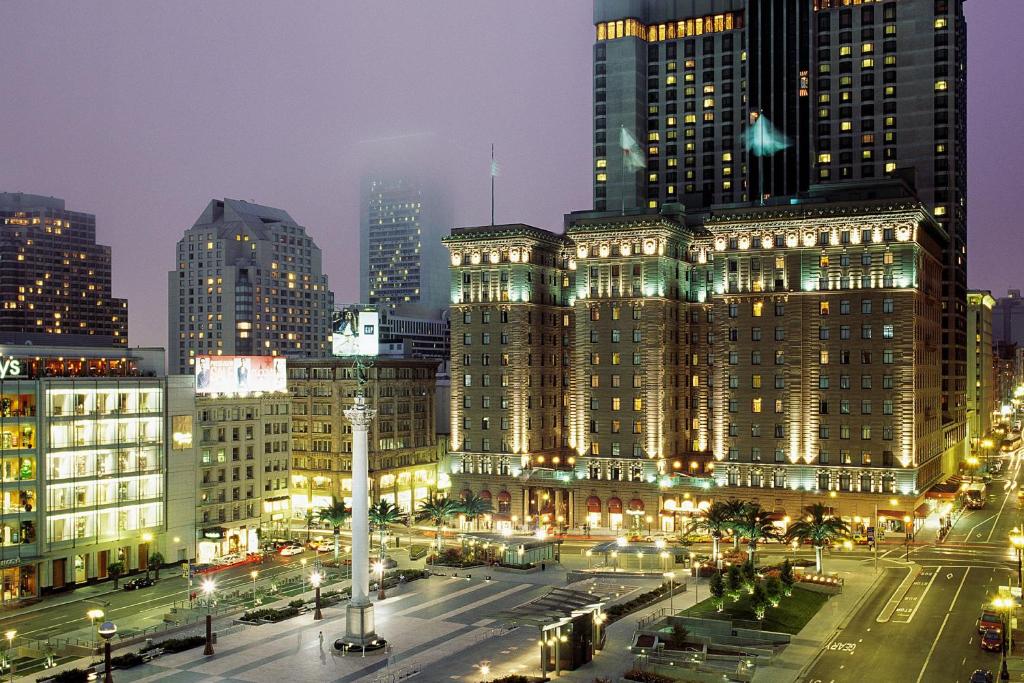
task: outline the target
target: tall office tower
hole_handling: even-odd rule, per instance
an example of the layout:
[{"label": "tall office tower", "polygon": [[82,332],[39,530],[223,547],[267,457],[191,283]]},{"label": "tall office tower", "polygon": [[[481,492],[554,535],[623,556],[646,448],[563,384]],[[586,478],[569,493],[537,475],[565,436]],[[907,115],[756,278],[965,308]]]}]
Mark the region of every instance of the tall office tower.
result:
[{"label": "tall office tower", "polygon": [[286,211],[237,200],[213,200],[177,244],[177,268],[168,274],[169,322],[169,372],[181,374],[191,373],[197,355],[281,355],[293,358],[323,357],[331,354],[331,318],[334,300],[321,264],[321,250]]},{"label": "tall office tower", "polygon": [[0,193],[0,250],[4,255],[0,262],[0,341],[7,343],[30,343],[55,345],[127,347],[127,300],[111,297],[111,248],[96,243],[95,215],[66,210],[64,199],[19,193]]},{"label": "tall office tower", "polygon": [[992,316],[992,309],[996,302],[989,291],[973,290],[968,292],[968,325],[967,329],[968,349],[967,361],[968,367],[967,400],[967,409],[970,437],[972,446],[977,447],[979,440],[987,435],[992,425],[992,416],[997,406],[995,391]]},{"label": "tall office tower", "polygon": [[447,195],[433,184],[409,177],[373,176],[363,181],[360,227],[360,302],[393,309],[404,303],[420,303],[438,312],[448,307],[449,277],[447,270],[447,254],[440,241],[451,227]]},{"label": "tall office tower", "polygon": [[951,238],[944,254],[943,296],[942,411],[945,443],[952,459],[966,453],[966,30],[962,0],[689,0],[673,3],[650,0],[594,0],[594,207],[602,211],[648,208],[679,202],[689,210],[720,204],[793,196],[816,183],[853,182],[899,174],[912,183],[920,200]]},{"label": "tall office tower", "polygon": [[1006,345],[1015,344],[1024,347],[1024,300],[1019,289],[1010,289],[1005,297],[998,298],[995,302],[992,315],[992,334],[994,343]]}]

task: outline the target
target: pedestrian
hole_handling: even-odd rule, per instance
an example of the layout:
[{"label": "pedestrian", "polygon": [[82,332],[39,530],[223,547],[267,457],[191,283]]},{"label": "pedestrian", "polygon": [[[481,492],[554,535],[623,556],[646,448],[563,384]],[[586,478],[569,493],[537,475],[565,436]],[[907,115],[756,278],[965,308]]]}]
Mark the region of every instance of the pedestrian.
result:
[{"label": "pedestrian", "polygon": [[322,631],[319,631],[318,635],[319,641],[319,646],[321,650],[323,647],[324,638],[323,633]]}]

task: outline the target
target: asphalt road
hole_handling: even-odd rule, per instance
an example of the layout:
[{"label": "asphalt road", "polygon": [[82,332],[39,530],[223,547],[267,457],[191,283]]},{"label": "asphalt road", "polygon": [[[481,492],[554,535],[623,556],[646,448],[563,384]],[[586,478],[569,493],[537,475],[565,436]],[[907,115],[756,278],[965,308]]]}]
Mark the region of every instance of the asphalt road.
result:
[{"label": "asphalt road", "polygon": [[[828,642],[804,680],[808,683],[833,683],[873,681],[906,681],[912,683],[966,683],[975,669],[986,669],[999,676],[1001,655],[981,650],[975,623],[983,606],[990,604],[1000,585],[1016,584],[1017,563],[1007,541],[1012,529],[1020,523],[1022,510],[1018,505],[1015,483],[1020,481],[1020,460],[1016,457],[1007,469],[1006,478],[992,482],[987,508],[966,512],[943,543],[913,547],[910,560],[923,568],[909,588],[899,586],[910,573],[902,547],[890,547],[882,555],[883,575],[845,627]],[[865,571],[872,570],[873,558],[864,557]]]}]

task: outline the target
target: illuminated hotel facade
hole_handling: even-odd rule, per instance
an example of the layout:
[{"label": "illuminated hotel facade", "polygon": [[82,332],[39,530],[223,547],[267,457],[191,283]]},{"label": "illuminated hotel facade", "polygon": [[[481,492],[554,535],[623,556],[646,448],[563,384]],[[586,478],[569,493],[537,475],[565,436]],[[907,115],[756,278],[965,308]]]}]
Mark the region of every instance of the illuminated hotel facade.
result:
[{"label": "illuminated hotel facade", "polygon": [[[365,371],[364,393],[368,405],[378,411],[369,431],[369,490],[372,501],[387,500],[409,514],[439,489],[447,486],[447,479],[438,477],[438,463],[444,446],[435,435],[435,396],[438,361],[427,359],[403,359],[376,357]],[[288,389],[291,396],[292,453],[290,493],[293,519],[303,520],[308,510],[316,511],[330,505],[334,499],[350,504],[352,487],[351,474],[352,440],[351,425],[342,412],[352,406],[359,386],[352,359],[336,358],[320,360],[288,360]]]},{"label": "illuminated hotel facade", "polygon": [[30,356],[24,346],[0,346],[0,463],[0,496],[0,573],[4,603],[108,576],[110,564],[121,561],[125,572],[147,568],[151,553],[161,550],[168,562],[175,558],[165,546],[164,535],[191,536],[188,524],[170,530],[166,503],[167,475],[168,386],[163,374],[164,355],[160,349],[108,350],[83,347],[32,347]]},{"label": "illuminated hotel facade", "polygon": [[861,190],[818,188],[794,204],[725,207],[689,215],[677,210],[569,214],[563,235],[521,225],[455,229],[446,240],[452,263],[452,450],[444,462],[455,495],[480,495],[493,501],[492,524],[678,530],[683,517],[718,498],[755,499],[781,517],[821,500],[852,521],[870,519],[877,505],[890,519],[923,514],[925,491],[955,468],[942,437],[940,364],[941,253],[948,236],[902,185],[891,181]]}]

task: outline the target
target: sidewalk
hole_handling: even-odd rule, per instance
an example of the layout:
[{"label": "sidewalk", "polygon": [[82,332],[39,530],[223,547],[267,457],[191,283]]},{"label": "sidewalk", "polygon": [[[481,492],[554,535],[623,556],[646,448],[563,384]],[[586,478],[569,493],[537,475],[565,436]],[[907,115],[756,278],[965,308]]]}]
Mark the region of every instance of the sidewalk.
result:
[{"label": "sidewalk", "polygon": [[[85,586],[57,595],[43,597],[28,606],[21,607],[15,606],[0,609],[0,615],[24,615],[59,606],[90,600],[96,600],[108,594],[117,593],[120,589],[115,589],[113,581],[106,581]],[[129,580],[135,576],[121,579],[122,581]]]},{"label": "sidewalk", "polygon": [[866,570],[860,560],[832,559],[824,566],[828,574],[835,573],[844,579],[843,592],[829,599],[816,615],[807,623],[769,667],[758,668],[753,679],[755,683],[789,683],[799,680],[801,676],[813,663],[822,649],[847,622],[857,610],[877,580],[884,575],[884,570],[876,574]]}]

